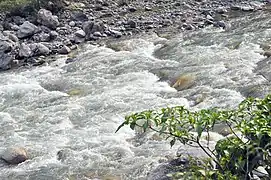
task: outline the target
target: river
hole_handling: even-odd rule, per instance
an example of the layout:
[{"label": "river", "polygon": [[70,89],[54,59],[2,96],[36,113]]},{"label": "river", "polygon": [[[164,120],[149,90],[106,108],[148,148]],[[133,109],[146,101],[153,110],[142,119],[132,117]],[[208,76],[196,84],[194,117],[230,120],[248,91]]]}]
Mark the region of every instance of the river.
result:
[{"label": "river", "polygon": [[[146,179],[148,173],[167,158],[175,155],[177,147],[171,148],[168,142],[150,136],[138,138],[133,131],[126,127],[115,133],[116,128],[124,121],[124,116],[132,112],[168,106],[183,105],[192,110],[214,107],[234,108],[247,96],[264,97],[270,90],[270,60],[265,60],[260,44],[271,42],[271,25],[270,12],[258,12],[230,19],[231,28],[225,30],[212,27],[208,27],[198,31],[175,35],[168,39],[161,38],[156,35],[146,35],[141,37],[113,43],[122,50],[118,51],[102,46],[85,45],[76,56],[77,61],[65,65],[66,56],[58,57],[56,61],[46,66],[20,69],[1,73],[0,84],[0,151],[10,146],[23,146],[29,151],[30,160],[16,166],[8,166],[0,167],[0,174],[1,180],[81,180],[88,179],[117,180],[121,179],[128,180]],[[158,79],[167,79],[174,75],[190,74],[196,78],[192,87],[178,92],[166,82]],[[61,161],[56,156],[60,150]],[[167,77],[158,77],[162,74]]]}]

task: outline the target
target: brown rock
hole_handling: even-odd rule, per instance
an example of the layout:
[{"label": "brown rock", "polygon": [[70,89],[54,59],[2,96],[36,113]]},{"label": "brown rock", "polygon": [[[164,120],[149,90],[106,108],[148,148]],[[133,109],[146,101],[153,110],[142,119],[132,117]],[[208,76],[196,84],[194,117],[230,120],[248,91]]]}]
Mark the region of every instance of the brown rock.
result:
[{"label": "brown rock", "polygon": [[4,161],[10,164],[19,164],[27,160],[28,158],[27,153],[25,149],[21,147],[13,147],[6,149],[3,153],[1,157]]}]

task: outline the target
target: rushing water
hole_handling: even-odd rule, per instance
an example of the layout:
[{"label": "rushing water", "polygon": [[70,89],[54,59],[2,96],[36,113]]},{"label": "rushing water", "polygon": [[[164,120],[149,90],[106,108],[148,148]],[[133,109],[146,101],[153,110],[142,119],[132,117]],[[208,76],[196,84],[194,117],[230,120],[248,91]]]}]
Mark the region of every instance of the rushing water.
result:
[{"label": "rushing water", "polygon": [[[232,26],[230,30],[224,30],[210,27],[197,32],[177,35],[173,38],[168,40],[162,39],[154,35],[138,39],[127,40],[118,45],[125,51],[115,51],[109,48],[89,45],[82,50],[77,57],[78,61],[69,64],[65,64],[66,57],[59,58],[56,62],[46,66],[1,73],[0,84],[0,151],[10,146],[21,146],[27,148],[30,156],[29,160],[17,166],[0,166],[0,179],[7,180],[27,179],[32,180],[112,179],[119,180],[146,179],[147,173],[167,157],[174,155],[177,147],[172,148],[165,142],[151,136],[138,138],[128,127],[117,133],[115,131],[126,115],[131,112],[168,106],[183,105],[192,109],[206,108],[215,106],[233,108],[247,96],[251,95],[261,97],[270,92],[270,60],[264,61],[260,67],[259,62],[265,59],[261,54],[262,50],[259,43],[271,41],[270,13],[259,13],[254,15],[236,18],[231,21]],[[195,83],[191,88],[178,92],[169,86],[167,82],[159,81],[161,73],[168,77],[185,74],[190,74],[196,77]],[[57,153],[61,150],[61,160],[57,159]]]}]

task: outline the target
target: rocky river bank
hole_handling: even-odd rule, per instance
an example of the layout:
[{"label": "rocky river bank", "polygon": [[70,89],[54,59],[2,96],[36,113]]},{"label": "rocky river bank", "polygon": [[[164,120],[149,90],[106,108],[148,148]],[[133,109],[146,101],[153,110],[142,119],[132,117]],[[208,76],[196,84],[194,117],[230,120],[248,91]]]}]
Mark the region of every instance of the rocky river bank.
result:
[{"label": "rocky river bank", "polygon": [[[168,0],[164,1],[160,0],[144,1],[137,0],[135,1],[121,0],[117,1],[91,0],[85,0],[78,2],[68,1],[64,1],[64,6],[58,9],[56,2],[50,0],[44,8],[37,10],[27,6],[14,10],[9,13],[2,13],[0,17],[0,54],[1,58],[0,63],[0,70],[7,70],[15,67],[26,66],[37,66],[51,61],[55,58],[48,58],[48,56],[59,54],[69,54],[72,50],[76,50],[79,44],[86,42],[96,44],[107,39],[130,37],[151,32],[155,32],[160,36],[167,36],[178,32],[191,31],[211,25],[216,27],[226,29],[231,27],[226,21],[231,15],[231,11],[251,12],[262,9],[266,3],[257,1],[229,1],[215,0],[209,1],[205,0],[181,1]],[[71,57],[69,61],[73,61]]]}]

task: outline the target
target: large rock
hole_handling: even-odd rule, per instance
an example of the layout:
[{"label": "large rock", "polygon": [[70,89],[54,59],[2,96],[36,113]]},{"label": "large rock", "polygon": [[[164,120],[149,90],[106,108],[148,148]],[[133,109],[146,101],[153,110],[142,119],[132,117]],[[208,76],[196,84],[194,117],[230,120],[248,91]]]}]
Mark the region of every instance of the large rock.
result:
[{"label": "large rock", "polygon": [[46,55],[50,54],[50,49],[46,46],[40,43],[37,43],[37,54],[40,55]]},{"label": "large rock", "polygon": [[18,38],[22,39],[25,38],[32,36],[38,31],[38,27],[28,21],[25,21],[19,28],[18,32],[17,33]]},{"label": "large rock", "polygon": [[11,40],[7,39],[9,38],[0,33],[0,52],[4,52],[6,53],[11,51],[13,47],[13,43],[14,44]]},{"label": "large rock", "polygon": [[188,89],[194,85],[195,83],[196,77],[194,75],[186,74],[187,75],[182,75],[175,79],[175,78],[172,79],[170,83],[171,87],[172,87],[179,91],[183,90]]},{"label": "large rock", "polygon": [[0,52],[5,52],[6,53],[11,51],[13,46],[12,45],[12,44],[6,41],[0,41]]},{"label": "large rock", "polygon": [[86,40],[88,40],[92,39],[92,37],[94,32],[103,32],[105,28],[103,24],[99,23],[96,23],[91,21],[87,21],[85,24],[84,22],[83,29],[86,34]]},{"label": "large rock", "polygon": [[25,149],[21,147],[11,147],[13,148],[9,148],[4,151],[1,157],[4,161],[10,164],[16,165],[14,164],[19,164],[27,160],[28,158],[27,153]]},{"label": "large rock", "polygon": [[86,33],[81,29],[75,32],[75,36],[79,37],[80,38],[84,38],[86,35]]},{"label": "large rock", "polygon": [[49,48],[41,43],[32,43],[34,44],[30,44],[29,46],[32,52],[34,52],[34,55],[47,55],[51,53],[49,52],[51,52]]},{"label": "large rock", "polygon": [[53,15],[52,14],[51,12],[45,9],[40,9],[38,13],[37,19],[38,23],[42,24],[43,25],[52,29],[56,29],[59,24],[58,17]]},{"label": "large rock", "polygon": [[31,56],[32,54],[32,52],[29,46],[24,43],[22,43],[19,50],[19,57],[23,58],[27,58]]},{"label": "large rock", "polygon": [[14,57],[10,55],[3,52],[0,52],[0,58],[1,56],[0,61],[0,71],[3,70],[7,70],[11,68],[12,61],[14,60]]}]

